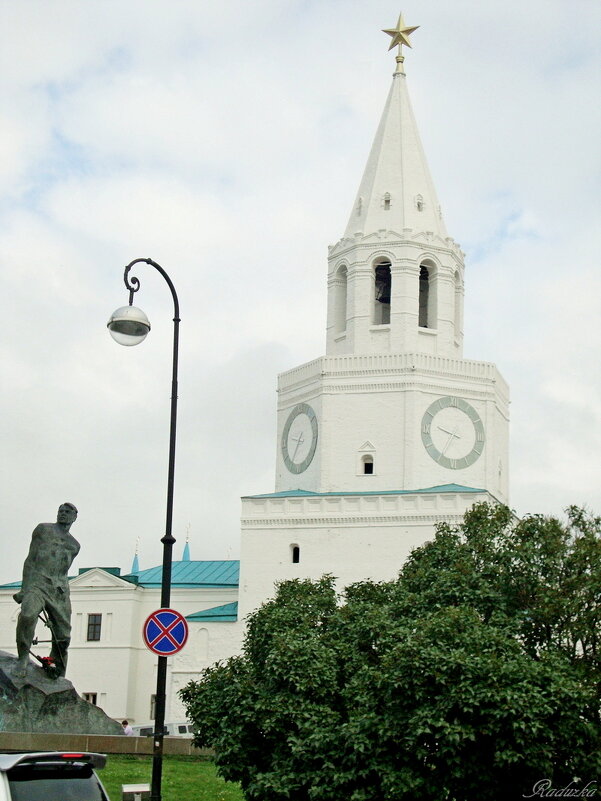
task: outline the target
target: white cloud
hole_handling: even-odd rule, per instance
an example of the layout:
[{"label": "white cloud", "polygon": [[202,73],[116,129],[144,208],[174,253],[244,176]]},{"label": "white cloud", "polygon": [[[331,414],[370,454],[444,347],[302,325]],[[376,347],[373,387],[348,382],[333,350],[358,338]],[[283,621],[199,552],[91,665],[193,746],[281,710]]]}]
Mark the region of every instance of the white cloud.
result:
[{"label": "white cloud", "polygon": [[[139,298],[154,326],[140,349],[117,349],[104,330],[110,311],[127,301],[121,270],[133,257],[150,256],[165,266],[177,286],[182,307],[179,433],[175,520],[178,554],[190,523],[193,557],[237,556],[240,494],[272,490],[275,447],[275,373],[322,354],[325,335],[326,246],[342,234],[387,91],[394,62],[381,32],[399,13],[386,2],[278,0],[242,3],[59,0],[51,5],[25,0],[0,10],[0,275],[4,333],[0,340],[3,505],[0,514],[4,551],[0,581],[17,578],[33,526],[69,498],[81,509],[75,532],[85,545],[78,563],[129,566],[138,534],[143,565],[158,563],[164,517],[172,312],[168,289],[151,269],[141,265]],[[402,11],[410,24],[420,24],[405,62],[416,115],[449,230],[467,252],[466,357],[495,361],[512,388],[512,499],[519,511],[559,512],[569,502],[585,502],[601,510],[597,465],[599,442],[599,241],[594,239],[599,129],[595,57],[600,8],[586,0],[440,4],[411,1]]]}]

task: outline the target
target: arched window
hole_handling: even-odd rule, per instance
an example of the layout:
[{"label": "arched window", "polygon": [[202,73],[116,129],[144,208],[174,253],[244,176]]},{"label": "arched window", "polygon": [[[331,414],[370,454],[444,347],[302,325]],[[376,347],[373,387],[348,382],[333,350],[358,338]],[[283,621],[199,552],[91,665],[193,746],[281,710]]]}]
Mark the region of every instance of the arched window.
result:
[{"label": "arched window", "polygon": [[374,463],[373,456],[369,455],[362,456],[363,475],[372,475],[374,472]]},{"label": "arched window", "polygon": [[334,311],[335,317],[335,332],[340,333],[345,332],[347,325],[347,268],[343,266],[337,270],[334,286],[335,298],[335,307]]},{"label": "arched window", "polygon": [[391,206],[391,196],[389,192],[386,192],[383,197],[383,206],[384,210],[389,210]]},{"label": "arched window", "polygon": [[427,328],[429,321],[429,313],[430,276],[428,268],[423,265],[420,267],[419,284],[419,326]]},{"label": "arched window", "polygon": [[459,271],[455,271],[454,278],[454,333],[457,339],[461,333],[461,279]]},{"label": "arched window", "polygon": [[300,548],[298,545],[294,544],[292,545],[291,546],[291,560],[293,564],[298,564],[300,561]]},{"label": "arched window", "polygon": [[438,295],[438,269],[435,262],[428,260],[424,260],[420,266],[418,295],[419,293],[418,308],[418,327],[436,330],[438,326],[438,314],[437,309],[438,303],[437,299]]},{"label": "arched window", "polygon": [[374,325],[390,324],[391,281],[391,264],[389,260],[384,260],[376,264],[374,272]]}]

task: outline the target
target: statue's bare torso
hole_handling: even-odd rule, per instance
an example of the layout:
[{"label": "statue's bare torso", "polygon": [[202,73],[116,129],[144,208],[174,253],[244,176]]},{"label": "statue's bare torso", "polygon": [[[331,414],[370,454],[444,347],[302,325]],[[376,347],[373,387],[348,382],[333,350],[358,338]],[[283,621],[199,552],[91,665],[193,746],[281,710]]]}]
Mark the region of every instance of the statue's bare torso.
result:
[{"label": "statue's bare torso", "polygon": [[60,588],[66,592],[68,585],[68,570],[80,550],[80,546],[76,539],[59,523],[41,523],[34,529],[29,553],[24,564],[22,587],[24,591],[34,586],[40,589],[49,588]]},{"label": "statue's bare torso", "polygon": [[77,515],[77,509],[70,503],[59,506],[56,523],[40,523],[33,531],[29,552],[24,564],[21,589],[14,595],[15,600],[22,605],[17,624],[16,638],[19,663],[15,676],[25,677],[29,655],[39,617],[43,615],[51,630],[52,647],[50,657],[59,676],[65,674],[71,629],[71,610],[68,580],[68,571],[80,549],[79,542],[68,532]]}]

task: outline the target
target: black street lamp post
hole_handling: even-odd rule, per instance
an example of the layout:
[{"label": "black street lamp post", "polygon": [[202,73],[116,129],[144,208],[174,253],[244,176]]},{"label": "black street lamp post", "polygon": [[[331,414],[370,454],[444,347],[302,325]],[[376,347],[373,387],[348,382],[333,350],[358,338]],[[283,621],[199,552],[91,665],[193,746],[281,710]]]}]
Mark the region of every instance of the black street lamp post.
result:
[{"label": "black street lamp post", "polygon": [[[129,292],[129,306],[121,307],[114,312],[107,325],[112,336],[121,345],[136,345],[143,341],[150,330],[150,324],[144,312],[133,305],[133,297],[140,287],[140,281],[134,276],[128,277],[132,267],[139,263],[149,264],[161,274],[169,286],[173,298],[174,308],[174,319],[171,408],[166,521],[165,534],[162,538],[163,552],[161,591],[161,608],[169,608],[171,587],[172,551],[175,540],[172,534],[176,431],[177,414],[179,318],[179,303],[173,283],[163,268],[153,260],[146,258],[138,258],[127,265],[124,274],[124,283]],[[161,789],[167,670],[167,657],[159,655],[158,660],[155,711],[155,720],[151,793],[151,801],[161,801]]]}]

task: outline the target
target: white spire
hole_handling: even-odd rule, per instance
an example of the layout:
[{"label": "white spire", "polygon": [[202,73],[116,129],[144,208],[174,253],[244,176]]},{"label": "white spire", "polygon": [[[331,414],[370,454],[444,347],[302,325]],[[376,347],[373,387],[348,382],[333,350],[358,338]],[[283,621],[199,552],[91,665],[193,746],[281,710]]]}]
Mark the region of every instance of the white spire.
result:
[{"label": "white spire", "polygon": [[[447,235],[438,200],[430,174],[409,98],[403,66],[404,57],[399,53],[392,84],[344,236],[353,237],[358,233],[367,236],[383,229],[401,234],[407,228],[417,231],[429,231],[445,239]],[[397,27],[408,32],[415,29],[404,28],[401,17]],[[394,28],[387,32],[392,35]]]}]

